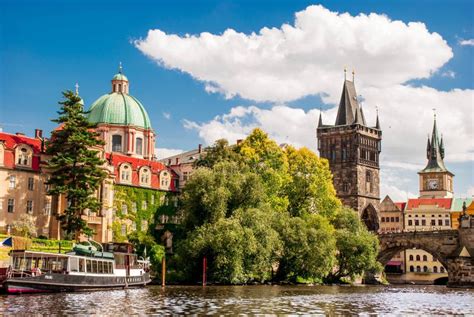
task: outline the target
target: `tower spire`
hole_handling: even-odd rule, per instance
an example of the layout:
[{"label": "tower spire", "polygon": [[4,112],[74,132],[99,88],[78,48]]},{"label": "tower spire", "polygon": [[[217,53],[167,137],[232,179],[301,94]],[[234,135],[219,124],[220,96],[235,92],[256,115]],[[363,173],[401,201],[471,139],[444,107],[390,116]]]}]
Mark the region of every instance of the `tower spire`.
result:
[{"label": "tower spire", "polygon": [[353,68],[352,75],[352,81],[354,84],[355,80],[355,71]]},{"label": "tower spire", "polygon": [[[444,157],[444,146],[442,140],[440,141],[437,130],[436,113],[434,113],[434,117],[433,128],[431,138],[428,136],[427,147],[427,156],[428,162],[426,167],[421,172],[434,172],[447,171],[443,161]],[[437,109],[433,109],[434,112]]]},{"label": "tower spire", "polygon": [[346,81],[347,67],[344,67],[344,81]]},{"label": "tower spire", "polygon": [[76,81],[75,88],[75,95],[78,96],[79,94],[79,85]]},{"label": "tower spire", "polygon": [[318,127],[322,127],[323,126],[322,119],[322,112],[320,107],[319,111],[320,110],[319,120],[318,125]]},{"label": "tower spire", "polygon": [[122,62],[119,62],[119,73],[121,74],[123,69],[122,66]]},{"label": "tower spire", "polygon": [[379,117],[378,107],[376,105],[376,124],[375,128],[379,130],[380,130],[380,126]]}]

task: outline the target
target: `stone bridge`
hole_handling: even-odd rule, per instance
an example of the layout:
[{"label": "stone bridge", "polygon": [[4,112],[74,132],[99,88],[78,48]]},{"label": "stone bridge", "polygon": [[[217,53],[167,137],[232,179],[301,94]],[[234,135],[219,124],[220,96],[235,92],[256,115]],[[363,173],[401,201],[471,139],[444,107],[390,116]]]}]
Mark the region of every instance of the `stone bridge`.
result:
[{"label": "stone bridge", "polygon": [[434,256],[448,270],[448,286],[457,287],[474,287],[474,228],[466,228],[455,230],[425,231],[418,231],[410,232],[379,234],[380,248],[378,258],[379,262],[384,265],[397,253],[406,249],[416,248],[425,250]]}]

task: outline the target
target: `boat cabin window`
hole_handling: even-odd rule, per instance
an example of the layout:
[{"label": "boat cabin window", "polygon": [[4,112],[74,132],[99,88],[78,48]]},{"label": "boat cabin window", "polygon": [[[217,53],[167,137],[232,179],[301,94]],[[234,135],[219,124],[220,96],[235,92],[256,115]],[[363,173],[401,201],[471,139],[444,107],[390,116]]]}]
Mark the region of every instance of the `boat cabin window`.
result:
[{"label": "boat cabin window", "polygon": [[69,259],[70,265],[69,267],[71,272],[79,272],[79,259],[74,257],[72,257]]},{"label": "boat cabin window", "polygon": [[79,261],[79,272],[85,272],[85,259],[80,258]]},{"label": "boat cabin window", "polygon": [[91,260],[86,260],[87,272],[92,272],[92,267]]}]

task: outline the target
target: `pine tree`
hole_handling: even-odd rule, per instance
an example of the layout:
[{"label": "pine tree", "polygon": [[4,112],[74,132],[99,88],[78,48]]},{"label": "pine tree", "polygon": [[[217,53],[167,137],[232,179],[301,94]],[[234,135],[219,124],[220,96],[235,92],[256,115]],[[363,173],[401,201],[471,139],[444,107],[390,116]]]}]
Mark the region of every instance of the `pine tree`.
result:
[{"label": "pine tree", "polygon": [[79,96],[71,91],[67,91],[63,93],[65,100],[59,102],[61,106],[58,119],[51,120],[59,124],[59,128],[53,131],[50,139],[46,145],[46,153],[52,156],[48,163],[48,167],[51,171],[51,176],[48,182],[51,187],[47,194],[54,195],[65,195],[68,203],[63,213],[56,215],[68,237],[77,236],[82,233],[91,236],[92,232],[87,223],[81,216],[86,210],[97,212],[100,208],[100,203],[94,194],[107,174],[103,167],[105,161],[100,158],[98,148],[106,143],[98,138],[99,134],[94,130],[95,126],[87,120],[82,101]]}]

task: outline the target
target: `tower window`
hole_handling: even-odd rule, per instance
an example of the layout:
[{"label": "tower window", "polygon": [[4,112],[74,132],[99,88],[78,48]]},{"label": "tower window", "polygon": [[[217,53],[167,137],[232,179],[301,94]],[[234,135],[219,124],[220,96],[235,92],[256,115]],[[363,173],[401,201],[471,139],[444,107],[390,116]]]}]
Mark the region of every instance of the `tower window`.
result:
[{"label": "tower window", "polygon": [[32,200],[28,200],[27,203],[27,208],[26,212],[30,214],[34,213],[33,212],[33,202]]},{"label": "tower window", "polygon": [[112,138],[112,151],[117,152],[121,152],[122,150],[122,136],[120,135],[113,135]]},{"label": "tower window", "polygon": [[373,184],[372,175],[371,171],[366,171],[366,192],[371,193],[372,193],[373,189]]},{"label": "tower window", "polygon": [[143,149],[143,139],[139,137],[137,137],[136,140],[136,154],[141,155],[142,155]]},{"label": "tower window", "polygon": [[8,213],[13,213],[14,211],[14,199],[8,199]]},{"label": "tower window", "polygon": [[33,191],[34,189],[34,180],[31,176],[29,179],[28,177],[28,190]]},{"label": "tower window", "polygon": [[15,175],[11,175],[9,178],[9,187],[10,189],[14,189],[16,186],[16,177]]}]

